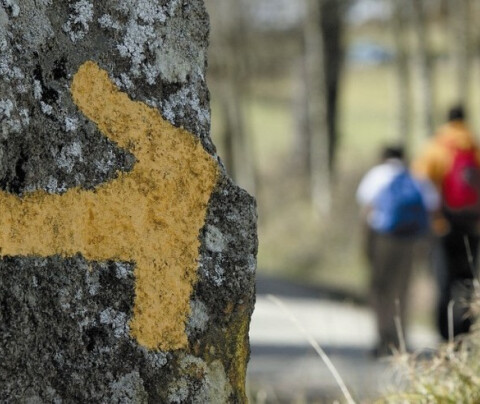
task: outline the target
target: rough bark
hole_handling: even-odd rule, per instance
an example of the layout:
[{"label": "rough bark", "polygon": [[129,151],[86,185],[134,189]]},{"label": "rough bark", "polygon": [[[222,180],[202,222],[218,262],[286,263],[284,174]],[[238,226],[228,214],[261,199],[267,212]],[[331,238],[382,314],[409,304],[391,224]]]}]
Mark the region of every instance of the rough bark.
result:
[{"label": "rough bark", "polygon": [[202,0],[106,0],[98,3],[90,0],[0,0],[0,250],[0,402],[59,402],[166,403],[245,402],[245,374],[249,351],[248,340],[249,319],[253,308],[257,241],[255,201],[227,178],[209,136],[210,116],[205,78],[208,19]]}]

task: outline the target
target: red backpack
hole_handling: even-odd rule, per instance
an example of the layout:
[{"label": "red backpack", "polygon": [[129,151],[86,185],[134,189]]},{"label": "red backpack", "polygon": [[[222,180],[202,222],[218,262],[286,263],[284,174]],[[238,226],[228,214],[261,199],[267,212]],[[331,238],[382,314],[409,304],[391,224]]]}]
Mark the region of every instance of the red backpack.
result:
[{"label": "red backpack", "polygon": [[445,174],[442,185],[442,193],[444,208],[447,214],[453,222],[456,218],[473,221],[480,219],[480,165],[477,159],[477,152],[475,146],[467,149],[452,148],[454,153],[452,163],[449,169]]}]

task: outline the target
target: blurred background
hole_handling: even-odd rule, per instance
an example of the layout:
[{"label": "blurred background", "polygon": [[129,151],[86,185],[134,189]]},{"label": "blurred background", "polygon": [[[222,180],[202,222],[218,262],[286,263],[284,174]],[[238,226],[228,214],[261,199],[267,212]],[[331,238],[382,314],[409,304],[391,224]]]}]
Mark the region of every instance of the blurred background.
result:
[{"label": "blurred background", "polygon": [[360,292],[364,291],[367,278],[359,248],[359,218],[354,196],[360,177],[378,160],[379,148],[387,142],[403,143],[411,156],[445,119],[447,109],[459,100],[466,104],[471,125],[478,132],[480,113],[479,55],[480,51],[480,1],[469,0],[206,0],[211,22],[208,82],[211,93],[212,136],[227,170],[237,183],[256,197],[259,211],[259,239],[258,272],[323,284]]},{"label": "blurred background", "polygon": [[[461,101],[466,106],[470,124],[477,134],[480,128],[480,0],[205,0],[211,21],[208,85],[211,92],[212,136],[227,170],[237,183],[256,197],[258,205],[259,229],[258,275],[340,291],[347,296],[366,299],[369,275],[361,251],[361,225],[354,195],[360,178],[377,161],[380,147],[391,142],[403,144],[411,157],[415,155],[423,143],[445,119],[448,107]],[[411,298],[415,305],[412,321],[431,325],[431,310],[434,293],[425,259],[418,260]]]}]

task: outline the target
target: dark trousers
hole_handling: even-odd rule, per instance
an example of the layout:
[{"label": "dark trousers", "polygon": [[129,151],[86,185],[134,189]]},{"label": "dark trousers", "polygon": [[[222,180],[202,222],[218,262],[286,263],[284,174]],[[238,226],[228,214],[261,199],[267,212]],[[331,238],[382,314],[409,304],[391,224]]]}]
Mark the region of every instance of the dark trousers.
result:
[{"label": "dark trousers", "polygon": [[388,353],[392,347],[399,348],[398,332],[395,323],[395,318],[398,317],[405,332],[407,300],[407,293],[412,271],[413,253],[416,238],[408,237],[400,237],[378,233],[368,229],[366,251],[371,270],[371,294],[370,299],[376,319],[379,342],[378,348],[384,353]]},{"label": "dark trousers", "polygon": [[449,303],[453,301],[452,315],[453,336],[468,332],[472,322],[468,312],[468,302],[471,298],[473,287],[473,281],[476,276],[479,235],[469,234],[464,230],[452,228],[451,232],[435,240],[433,252],[433,267],[438,289],[437,314],[437,326],[441,336],[446,340],[449,338]]}]

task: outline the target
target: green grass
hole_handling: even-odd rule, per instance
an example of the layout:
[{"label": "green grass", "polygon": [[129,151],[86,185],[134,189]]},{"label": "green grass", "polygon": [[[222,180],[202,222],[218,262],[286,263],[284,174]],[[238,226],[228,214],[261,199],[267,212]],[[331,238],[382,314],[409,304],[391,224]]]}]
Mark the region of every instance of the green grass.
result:
[{"label": "green grass", "polygon": [[395,139],[395,91],[392,72],[385,66],[370,68],[347,68],[345,72],[345,80],[343,84],[340,109],[341,113],[341,120],[340,124],[342,136],[341,157],[351,158],[355,156],[357,163],[359,157],[364,159],[371,158],[376,153],[379,146]]},{"label": "green grass", "polygon": [[257,97],[252,97],[246,105],[245,112],[249,118],[248,131],[251,137],[255,155],[256,167],[263,173],[267,173],[272,169],[272,165],[282,160],[291,144],[293,127],[293,118],[289,110],[290,105],[283,101],[278,101],[272,102],[268,99]]}]

